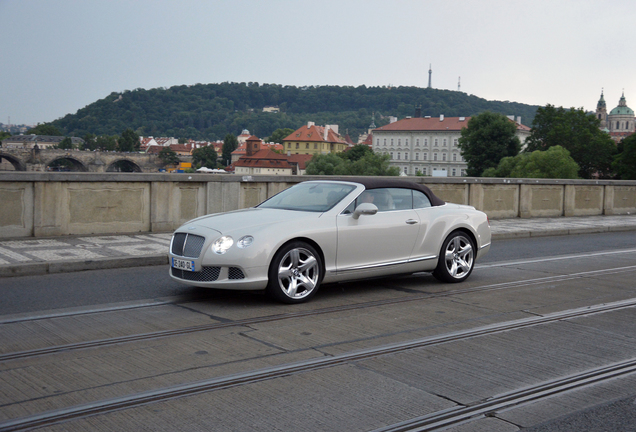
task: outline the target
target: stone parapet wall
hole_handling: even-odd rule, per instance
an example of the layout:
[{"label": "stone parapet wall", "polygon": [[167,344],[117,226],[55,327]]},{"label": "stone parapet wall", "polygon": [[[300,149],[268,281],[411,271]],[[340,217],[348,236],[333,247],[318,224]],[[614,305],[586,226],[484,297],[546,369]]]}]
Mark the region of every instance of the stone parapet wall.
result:
[{"label": "stone parapet wall", "polygon": [[[85,173],[51,173],[9,172],[0,175],[0,238],[35,237],[143,232],[170,232],[188,220],[208,214],[229,211],[254,206],[297,182],[316,179],[335,179],[329,176],[240,176],[236,175],[113,173],[107,174]],[[550,180],[516,179],[407,177],[400,178],[426,184],[444,201],[471,205],[487,213],[490,219],[632,214],[636,213],[636,181]]]}]

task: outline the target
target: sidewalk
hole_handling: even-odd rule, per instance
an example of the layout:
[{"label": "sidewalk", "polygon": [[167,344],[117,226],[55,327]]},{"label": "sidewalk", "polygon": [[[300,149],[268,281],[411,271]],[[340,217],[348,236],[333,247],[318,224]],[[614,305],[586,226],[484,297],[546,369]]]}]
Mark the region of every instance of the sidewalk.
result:
[{"label": "sidewalk", "polygon": [[[90,235],[32,239],[0,240],[0,277],[15,276],[36,275],[97,269],[104,269],[168,264],[167,254],[172,233],[140,233],[125,235]],[[493,240],[527,237],[564,235],[636,230],[636,215],[623,215],[619,216],[602,216],[520,219],[491,220]]]}]

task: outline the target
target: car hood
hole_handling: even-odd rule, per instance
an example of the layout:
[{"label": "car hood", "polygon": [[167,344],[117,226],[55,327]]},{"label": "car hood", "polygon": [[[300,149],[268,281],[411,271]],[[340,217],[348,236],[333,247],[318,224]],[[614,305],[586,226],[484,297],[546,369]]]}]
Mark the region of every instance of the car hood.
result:
[{"label": "car hood", "polygon": [[318,219],[323,213],[306,212],[277,209],[271,209],[249,208],[230,212],[207,215],[190,221],[182,226],[179,230],[192,230],[198,228],[208,229],[216,231],[222,234],[227,234],[238,229],[242,231],[254,231],[263,226],[271,226],[277,224],[286,224],[291,222],[305,219],[309,221]]}]

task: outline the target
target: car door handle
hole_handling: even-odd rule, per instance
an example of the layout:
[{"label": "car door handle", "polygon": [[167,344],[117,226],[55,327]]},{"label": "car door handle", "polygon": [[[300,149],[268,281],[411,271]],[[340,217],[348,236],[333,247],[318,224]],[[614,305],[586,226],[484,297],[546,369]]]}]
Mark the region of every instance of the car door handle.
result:
[{"label": "car door handle", "polygon": [[418,222],[418,221],[413,219],[409,219],[405,221],[407,222],[406,223],[410,225],[415,224],[419,223]]}]

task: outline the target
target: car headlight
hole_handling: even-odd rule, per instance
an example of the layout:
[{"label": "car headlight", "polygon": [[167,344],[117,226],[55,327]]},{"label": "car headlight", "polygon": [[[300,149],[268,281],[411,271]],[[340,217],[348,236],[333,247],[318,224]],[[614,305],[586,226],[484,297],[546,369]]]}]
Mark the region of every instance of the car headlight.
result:
[{"label": "car headlight", "polygon": [[247,248],[252,245],[254,239],[252,236],[248,235],[241,238],[237,241],[237,247],[243,249]]},{"label": "car headlight", "polygon": [[226,253],[229,248],[233,245],[234,241],[231,236],[223,236],[218,239],[212,244],[212,251],[217,254],[222,254]]}]

